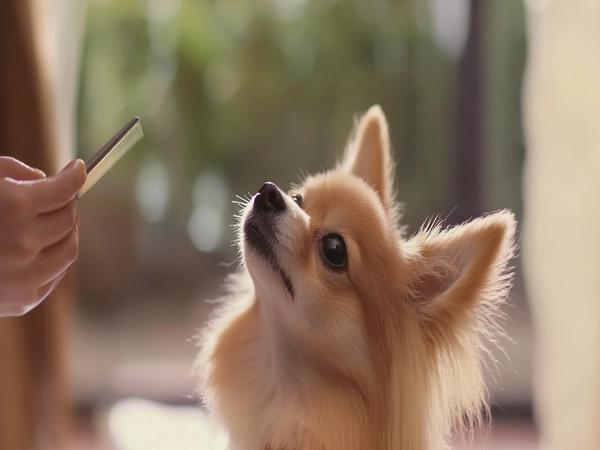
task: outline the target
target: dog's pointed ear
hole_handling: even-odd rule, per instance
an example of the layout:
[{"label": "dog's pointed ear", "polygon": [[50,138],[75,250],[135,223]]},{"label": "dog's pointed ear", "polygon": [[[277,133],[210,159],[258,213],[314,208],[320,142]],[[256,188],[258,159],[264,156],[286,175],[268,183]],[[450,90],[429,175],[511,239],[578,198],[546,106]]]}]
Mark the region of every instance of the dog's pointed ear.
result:
[{"label": "dog's pointed ear", "polygon": [[468,325],[468,317],[473,317],[471,313],[479,307],[493,313],[507,295],[511,284],[512,273],[508,265],[516,250],[515,238],[516,230],[516,222],[513,214],[505,210],[472,221],[447,230],[436,228],[422,231],[409,241],[409,245],[415,245],[419,269],[413,284],[418,303],[430,323],[435,323],[434,329],[439,331],[455,329]]},{"label": "dog's pointed ear", "polygon": [[357,124],[353,135],[349,141],[342,164],[343,168],[366,181],[377,192],[384,207],[388,212],[393,206],[393,189],[394,165],[391,159],[388,126],[384,113],[379,106],[375,105],[370,108]]}]

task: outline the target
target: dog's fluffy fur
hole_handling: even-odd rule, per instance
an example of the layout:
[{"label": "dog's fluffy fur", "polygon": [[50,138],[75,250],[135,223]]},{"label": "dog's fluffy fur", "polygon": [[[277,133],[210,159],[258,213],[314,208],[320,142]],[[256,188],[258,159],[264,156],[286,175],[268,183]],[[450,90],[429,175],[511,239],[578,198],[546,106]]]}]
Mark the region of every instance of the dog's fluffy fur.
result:
[{"label": "dog's fluffy fur", "polygon": [[[509,290],[512,277],[507,265],[514,253],[515,221],[511,213],[503,210],[446,230],[438,224],[427,225],[407,240],[398,225],[399,209],[393,196],[393,172],[386,119],[377,105],[360,118],[341,163],[331,171],[308,177],[287,195],[272,185],[263,189],[246,204],[240,216],[238,242],[243,268],[232,282],[232,291],[200,337],[202,349],[196,365],[201,375],[200,393],[213,418],[229,432],[232,450],[367,450],[380,449],[425,450],[445,448],[453,430],[476,427],[486,409],[486,390],[482,373],[483,341],[497,337],[499,309]],[[332,235],[343,239],[347,252],[343,267],[332,267],[325,256],[324,243]]]}]

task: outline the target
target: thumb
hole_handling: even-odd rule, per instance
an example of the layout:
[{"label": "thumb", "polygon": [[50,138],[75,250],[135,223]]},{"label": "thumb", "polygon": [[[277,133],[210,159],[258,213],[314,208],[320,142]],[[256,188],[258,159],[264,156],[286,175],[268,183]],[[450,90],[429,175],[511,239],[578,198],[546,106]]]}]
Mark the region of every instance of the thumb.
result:
[{"label": "thumb", "polygon": [[56,175],[36,182],[29,183],[28,188],[32,190],[33,194],[38,206],[38,212],[43,213],[53,211],[62,207],[75,198],[76,194],[86,180],[86,174],[85,163],[78,159],[72,161]]},{"label": "thumb", "polygon": [[46,177],[45,173],[38,169],[33,168],[18,160],[12,157],[4,156],[0,156],[0,177],[5,178],[12,178],[16,180],[23,181],[37,180]]}]

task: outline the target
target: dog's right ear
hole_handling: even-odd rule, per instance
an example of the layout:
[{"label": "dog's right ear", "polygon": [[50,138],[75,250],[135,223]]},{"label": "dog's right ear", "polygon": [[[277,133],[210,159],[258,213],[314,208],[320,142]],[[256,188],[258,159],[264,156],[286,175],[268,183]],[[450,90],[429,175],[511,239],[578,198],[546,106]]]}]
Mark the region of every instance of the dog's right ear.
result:
[{"label": "dog's right ear", "polygon": [[357,124],[353,135],[349,141],[341,166],[347,171],[361,178],[375,189],[386,211],[390,212],[394,207],[393,183],[394,179],[394,166],[390,153],[390,141],[387,121],[381,108],[377,105],[370,108]]}]

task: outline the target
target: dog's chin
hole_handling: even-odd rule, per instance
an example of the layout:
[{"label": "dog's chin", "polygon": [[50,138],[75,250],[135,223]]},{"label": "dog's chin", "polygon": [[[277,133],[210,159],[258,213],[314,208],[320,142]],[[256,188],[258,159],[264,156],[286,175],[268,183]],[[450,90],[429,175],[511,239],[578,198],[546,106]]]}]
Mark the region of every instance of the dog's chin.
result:
[{"label": "dog's chin", "polygon": [[277,242],[276,237],[276,230],[272,220],[267,217],[257,217],[257,215],[252,213],[247,216],[243,226],[243,240],[245,264],[253,278],[261,276],[261,271],[268,271],[270,275],[279,280],[292,299],[294,299],[294,289],[291,280],[279,262],[276,253]]},{"label": "dog's chin", "polygon": [[292,281],[287,275],[285,271],[278,266],[274,265],[271,261],[264,258],[264,256],[256,252],[255,249],[250,248],[245,250],[245,257],[244,264],[250,275],[256,288],[266,293],[267,295],[279,292],[284,296],[287,294],[294,300],[295,294]]}]

